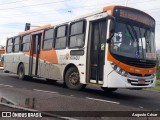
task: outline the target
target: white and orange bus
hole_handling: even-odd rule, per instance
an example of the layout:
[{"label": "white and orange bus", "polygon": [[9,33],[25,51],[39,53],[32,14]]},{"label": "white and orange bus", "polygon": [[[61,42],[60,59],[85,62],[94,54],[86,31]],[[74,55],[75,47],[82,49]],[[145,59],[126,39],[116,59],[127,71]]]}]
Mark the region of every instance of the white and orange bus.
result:
[{"label": "white and orange bus", "polygon": [[122,6],[107,6],[100,10],[90,14],[85,15],[57,25],[49,25],[30,30],[23,32],[16,36],[7,39],[6,49],[6,53],[4,57],[4,70],[19,74],[19,79],[23,79],[27,77],[42,77],[48,80],[63,80],[67,87],[71,89],[79,90],[83,88],[88,84],[96,84],[102,87],[106,91],[113,91],[119,88],[124,88],[139,89],[143,88],[154,87],[156,78],[155,74],[156,70],[155,36],[155,21],[153,17],[139,10]]}]

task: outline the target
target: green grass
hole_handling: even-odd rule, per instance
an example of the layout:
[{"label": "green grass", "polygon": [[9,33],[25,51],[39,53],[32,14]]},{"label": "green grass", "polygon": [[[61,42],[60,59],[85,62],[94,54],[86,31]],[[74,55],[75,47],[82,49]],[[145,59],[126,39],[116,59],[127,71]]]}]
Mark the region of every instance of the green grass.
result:
[{"label": "green grass", "polygon": [[146,88],[149,90],[153,90],[160,91],[160,80],[156,80],[156,83],[155,87],[151,88]]},{"label": "green grass", "polygon": [[156,86],[152,89],[160,91],[160,80],[156,80]]}]

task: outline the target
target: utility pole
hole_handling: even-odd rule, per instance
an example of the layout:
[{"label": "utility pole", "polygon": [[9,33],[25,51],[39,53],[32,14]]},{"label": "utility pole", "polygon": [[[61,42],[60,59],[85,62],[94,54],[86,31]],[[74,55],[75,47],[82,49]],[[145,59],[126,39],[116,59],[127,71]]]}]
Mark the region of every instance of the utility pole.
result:
[{"label": "utility pole", "polygon": [[126,7],[128,4],[128,0],[126,0],[125,5]]},{"label": "utility pole", "polygon": [[70,10],[67,12],[70,13],[70,17],[72,18],[72,11]]}]

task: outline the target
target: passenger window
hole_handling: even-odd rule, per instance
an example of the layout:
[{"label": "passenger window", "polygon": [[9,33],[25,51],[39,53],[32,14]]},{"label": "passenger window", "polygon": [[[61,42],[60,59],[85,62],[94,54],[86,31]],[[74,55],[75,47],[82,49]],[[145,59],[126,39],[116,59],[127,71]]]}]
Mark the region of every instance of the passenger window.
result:
[{"label": "passenger window", "polygon": [[7,51],[6,49],[7,53],[11,53],[13,50],[13,38],[9,38],[7,41],[7,47],[6,45]]},{"label": "passenger window", "polygon": [[45,50],[47,50],[52,49],[53,41],[53,33],[54,29],[52,28],[53,29],[49,29],[45,31],[44,35],[43,48]]},{"label": "passenger window", "polygon": [[16,37],[14,40],[14,52],[19,52],[20,47],[19,43],[20,45],[20,37]]},{"label": "passenger window", "polygon": [[23,36],[22,41],[21,49],[24,53],[25,52],[29,51],[30,47],[30,34],[28,35]]},{"label": "passenger window", "polygon": [[85,28],[85,21],[81,21],[77,22],[71,23],[70,27],[69,42],[69,48],[76,48],[83,47],[84,46],[84,42]]},{"label": "passenger window", "polygon": [[63,25],[65,26],[61,26],[57,28],[56,29],[55,34],[56,32],[55,37],[55,49],[65,49],[66,47],[67,33],[67,25]]}]

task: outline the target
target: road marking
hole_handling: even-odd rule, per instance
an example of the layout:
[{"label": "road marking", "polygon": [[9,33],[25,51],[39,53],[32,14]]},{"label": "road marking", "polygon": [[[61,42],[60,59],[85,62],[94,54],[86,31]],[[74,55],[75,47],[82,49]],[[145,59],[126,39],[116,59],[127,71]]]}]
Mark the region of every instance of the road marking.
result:
[{"label": "road marking", "polygon": [[53,93],[54,94],[58,92],[47,91],[36,89],[32,89],[35,91],[48,93]]},{"label": "road marking", "polygon": [[141,107],[140,105],[139,108],[143,109],[142,105]]},{"label": "road marking", "polygon": [[117,104],[121,104],[118,102],[110,101],[106,100],[93,98],[87,97],[85,98],[88,99],[98,101],[110,103]]},{"label": "road marking", "polygon": [[0,86],[9,87],[14,87],[10,85],[0,84]]}]

